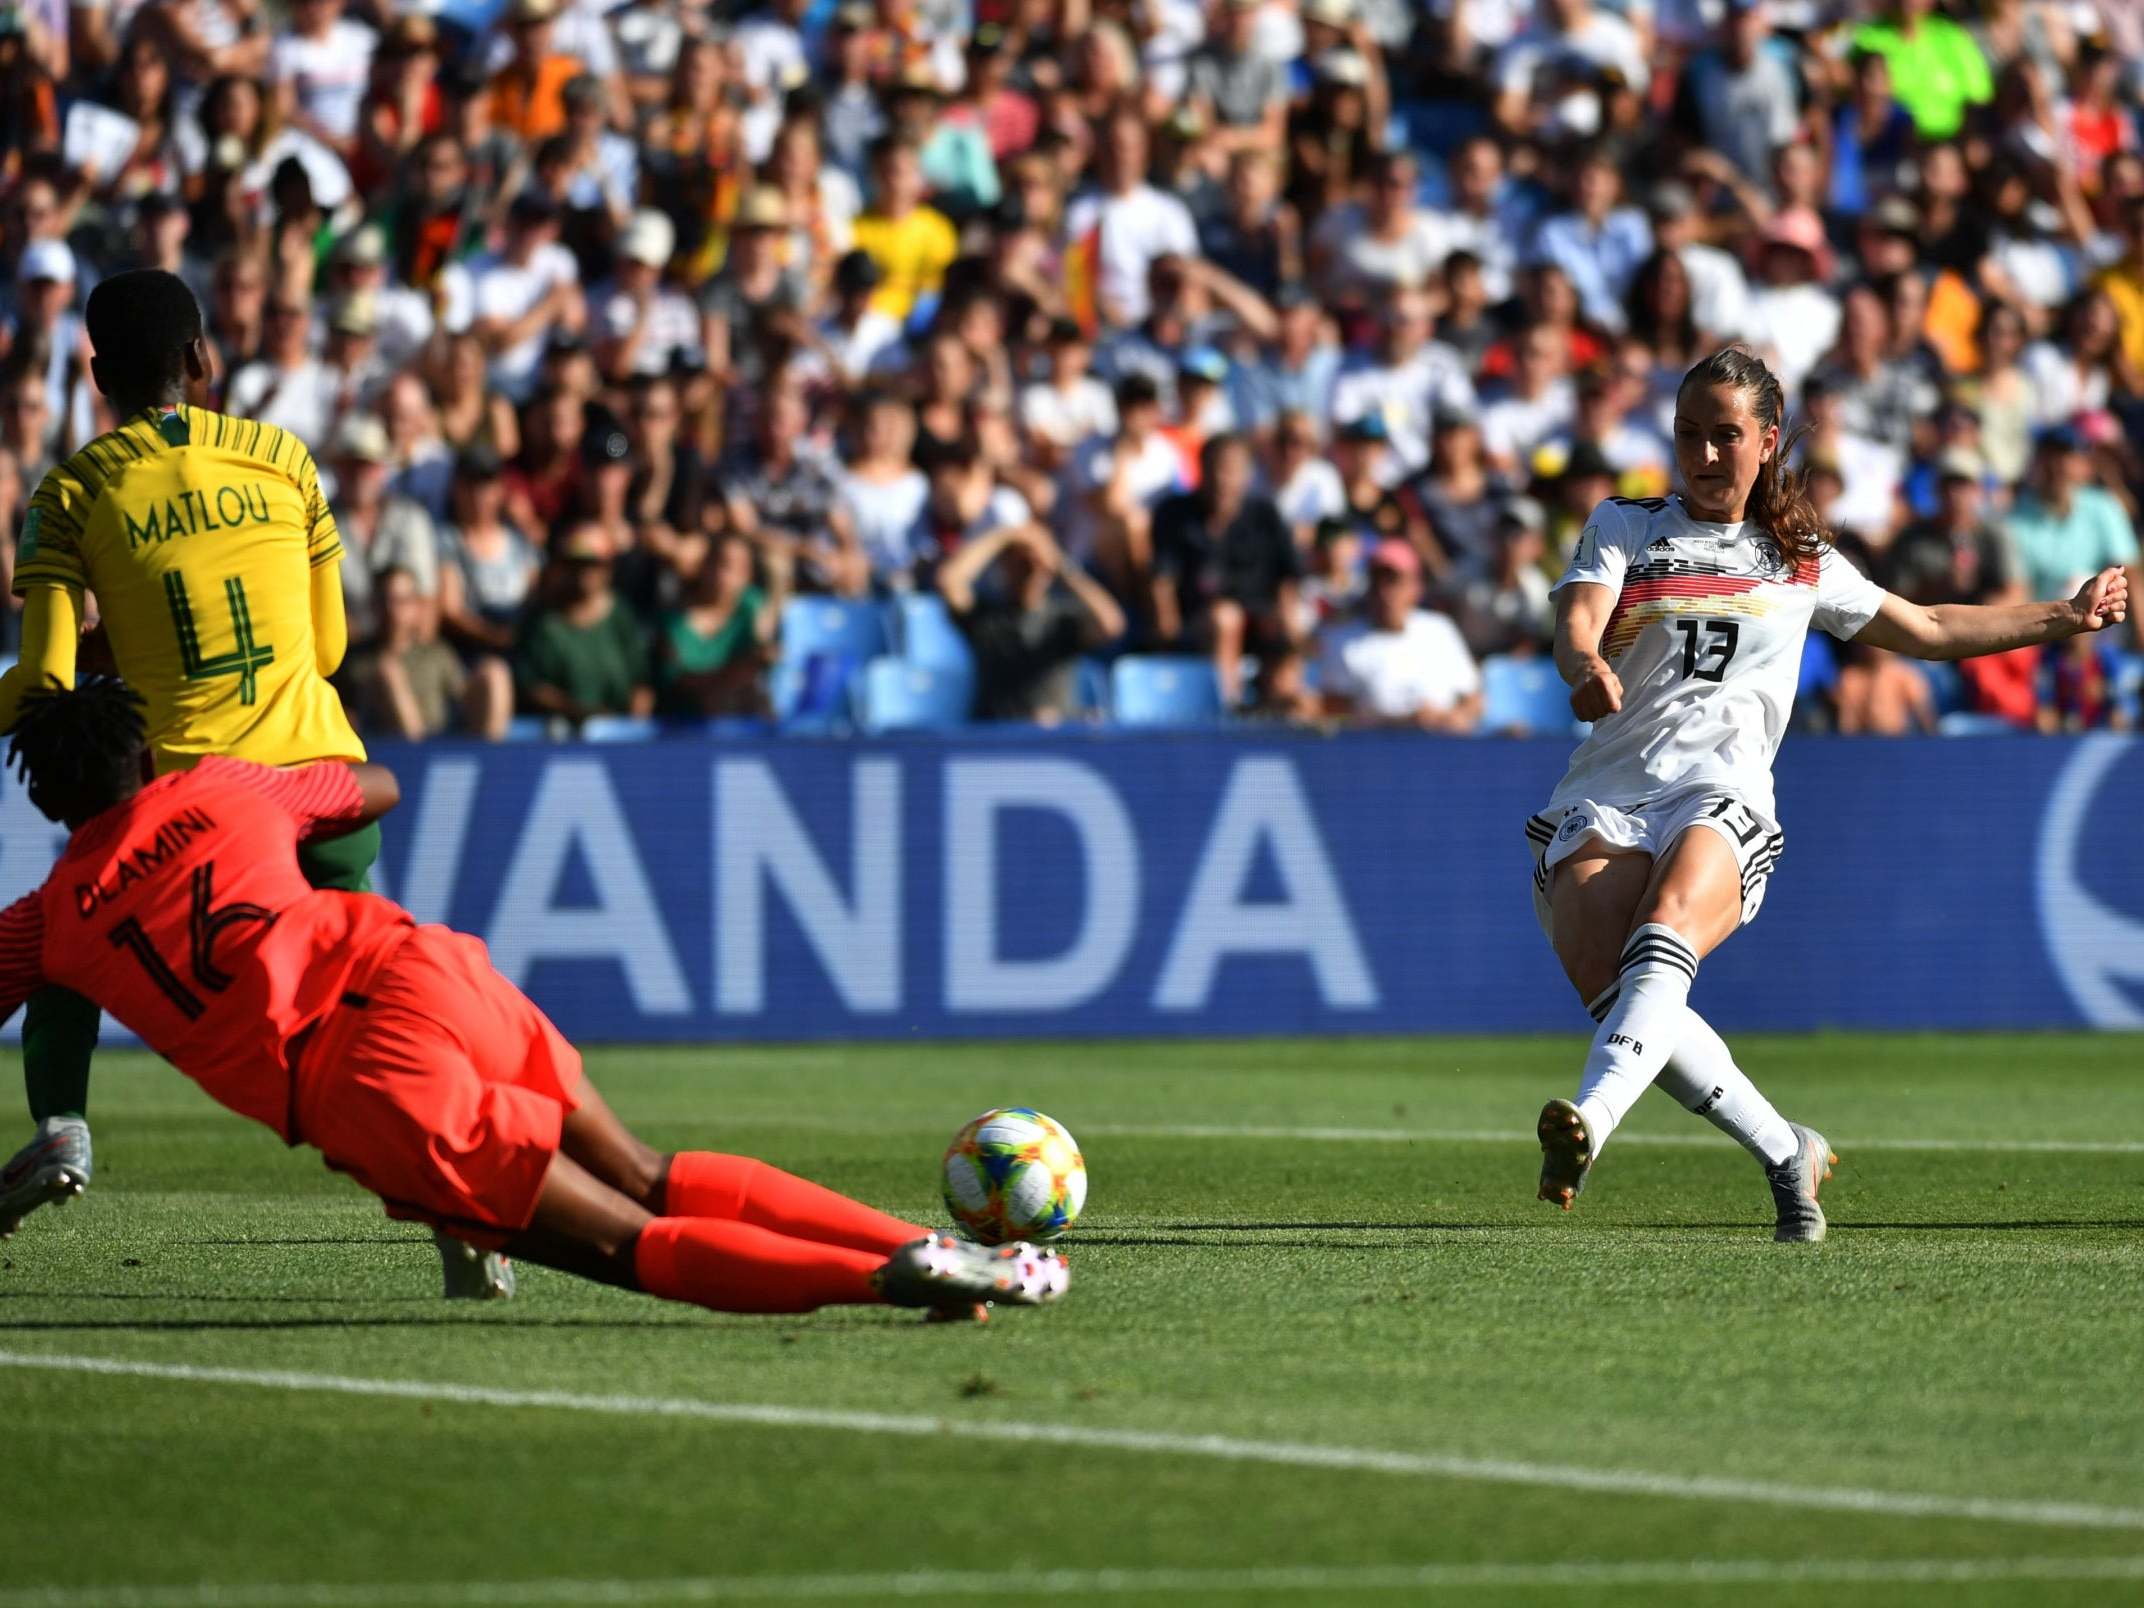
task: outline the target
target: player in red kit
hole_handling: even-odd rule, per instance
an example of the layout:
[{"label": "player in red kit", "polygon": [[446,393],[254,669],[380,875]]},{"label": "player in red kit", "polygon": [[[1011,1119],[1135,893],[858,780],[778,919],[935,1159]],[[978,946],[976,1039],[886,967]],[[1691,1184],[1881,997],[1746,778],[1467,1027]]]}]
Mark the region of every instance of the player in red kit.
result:
[{"label": "player in red kit", "polygon": [[698,1151],[661,1155],[629,1133],[585,1080],[579,1055],[540,1011],[491,967],[481,941],[413,918],[383,898],[311,887],[298,869],[298,845],[367,825],[396,801],[394,778],[379,766],[325,763],[285,771],[220,757],[144,784],[141,700],[115,679],[26,697],[8,752],[39,811],[71,828],[71,840],[43,886],[0,912],[0,1021],[42,985],[58,983],[96,1001],[221,1103],[307,1145],[381,1197],[390,1216],[430,1223],[468,1241],[591,1278],[727,1312],[804,1312],[824,1305],[886,1302],[967,1316],[983,1301],[1045,1305],[1067,1286],[1062,1258],[1026,1245],[985,1248],[925,1230],[750,1158]]}]

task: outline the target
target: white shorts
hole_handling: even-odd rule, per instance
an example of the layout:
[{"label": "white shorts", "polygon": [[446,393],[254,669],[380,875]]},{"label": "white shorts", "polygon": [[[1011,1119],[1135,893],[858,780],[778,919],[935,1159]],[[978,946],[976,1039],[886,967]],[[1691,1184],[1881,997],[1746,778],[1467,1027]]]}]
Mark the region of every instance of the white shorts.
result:
[{"label": "white shorts", "polygon": [[1536,918],[1544,933],[1553,936],[1548,893],[1555,867],[1596,841],[1610,852],[1639,852],[1659,859],[1689,828],[1704,827],[1717,832],[1737,858],[1742,880],[1742,925],[1752,921],[1761,905],[1771,871],[1783,851],[1784,835],[1775,819],[1740,795],[1714,787],[1707,787],[1626,807],[1588,801],[1530,817],[1525,828],[1534,861],[1532,896]]}]

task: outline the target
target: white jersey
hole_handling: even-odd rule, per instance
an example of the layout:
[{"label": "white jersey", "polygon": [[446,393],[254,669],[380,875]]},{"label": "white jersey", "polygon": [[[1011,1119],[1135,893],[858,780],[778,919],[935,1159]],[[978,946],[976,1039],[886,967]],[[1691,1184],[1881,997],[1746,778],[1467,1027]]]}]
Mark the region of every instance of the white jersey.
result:
[{"label": "white jersey", "polygon": [[1691,519],[1679,498],[1632,500],[1615,498],[1595,508],[1559,587],[1588,582],[1608,586],[1617,598],[1599,649],[1623,684],[1623,708],[1594,726],[1552,798],[1550,811],[1585,801],[1627,807],[1708,785],[1730,790],[1770,813],[1773,796],[1771,769],[1796,694],[1805,639],[1812,625],[1842,639],[1856,635],[1877,614],[1886,594],[1831,549],[1789,567],[1764,531],[1746,522],[1716,525]]}]

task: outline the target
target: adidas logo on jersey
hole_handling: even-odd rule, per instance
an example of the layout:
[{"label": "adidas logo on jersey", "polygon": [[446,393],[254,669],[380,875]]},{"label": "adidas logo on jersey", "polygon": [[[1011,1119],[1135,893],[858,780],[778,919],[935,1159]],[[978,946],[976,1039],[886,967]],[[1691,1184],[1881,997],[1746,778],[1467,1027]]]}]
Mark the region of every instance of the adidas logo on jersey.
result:
[{"label": "adidas logo on jersey", "polygon": [[1671,538],[1661,537],[1652,541],[1647,548],[1647,552],[1655,552],[1665,550],[1672,550],[1673,542]]}]

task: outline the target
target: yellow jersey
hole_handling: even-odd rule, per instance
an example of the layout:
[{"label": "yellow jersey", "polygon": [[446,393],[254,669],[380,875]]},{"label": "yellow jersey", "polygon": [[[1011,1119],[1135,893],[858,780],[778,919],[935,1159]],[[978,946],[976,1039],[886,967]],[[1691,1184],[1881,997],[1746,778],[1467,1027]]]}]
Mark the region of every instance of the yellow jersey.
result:
[{"label": "yellow jersey", "polygon": [[307,446],[279,428],[186,405],[145,410],[48,471],[27,508],[13,580],[15,592],[52,584],[94,592],[121,676],[145,698],[149,744],[159,773],[188,767],[213,754],[280,766],[366,757],[337,695],[317,667],[311,601],[312,570],[341,559],[343,548]]}]

